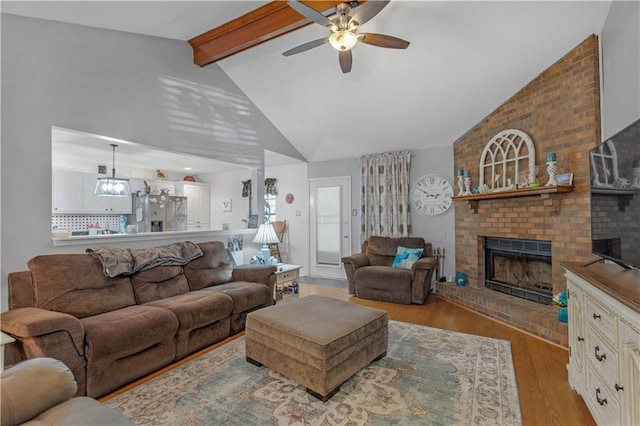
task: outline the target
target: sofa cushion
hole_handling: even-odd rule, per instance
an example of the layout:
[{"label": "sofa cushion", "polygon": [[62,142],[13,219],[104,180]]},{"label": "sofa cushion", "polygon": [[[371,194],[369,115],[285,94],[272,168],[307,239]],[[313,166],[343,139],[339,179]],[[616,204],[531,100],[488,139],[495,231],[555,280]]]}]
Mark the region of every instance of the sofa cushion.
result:
[{"label": "sofa cushion", "polygon": [[81,318],[96,315],[130,306],[136,304],[130,278],[126,277],[106,278],[102,272],[102,266],[97,258],[87,254],[49,254],[33,257],[27,264],[32,276],[35,307],[66,313]]},{"label": "sofa cushion", "polygon": [[145,306],[153,306],[165,308],[169,310],[175,314],[179,323],[179,330],[192,330],[215,322],[228,317],[232,313],[233,301],[231,297],[223,293],[218,293],[203,291],[195,291],[189,293],[145,303]]},{"label": "sofa cushion", "polygon": [[411,294],[412,276],[410,270],[406,269],[391,268],[383,266],[368,266],[357,269],[355,273],[355,277],[358,287],[364,287],[383,290],[402,290]]},{"label": "sofa cushion", "polygon": [[414,263],[418,261],[424,251],[424,248],[408,248],[401,246],[397,246],[397,252],[392,265],[393,268],[411,269]]},{"label": "sofa cushion", "polygon": [[234,265],[233,259],[222,242],[217,241],[198,244],[203,253],[201,257],[193,260],[184,266],[184,271],[188,281],[189,288],[192,290],[199,290],[203,288],[228,282],[232,280],[232,273]]},{"label": "sofa cushion", "polygon": [[247,312],[259,307],[270,305],[273,295],[269,287],[263,284],[241,281],[237,281],[229,283],[214,286],[201,290],[204,292],[220,292],[230,296],[233,300],[233,308],[232,313],[237,314],[243,312]]},{"label": "sofa cushion", "polygon": [[152,306],[139,305],[129,307],[82,319],[85,330],[86,356],[89,363],[96,359],[108,359],[112,360],[121,359],[141,351],[166,340],[172,340],[178,329],[178,320],[172,312],[166,309]]},{"label": "sofa cushion", "polygon": [[1,388],[1,417],[3,426],[12,426],[26,422],[44,411],[73,397],[77,389],[77,385],[72,373],[64,363],[52,358],[43,357],[26,360],[18,363],[2,373],[0,382]]},{"label": "sofa cushion", "polygon": [[152,301],[171,297],[189,292],[189,287],[187,279],[181,266],[158,266],[149,270],[139,272],[131,276],[131,281],[136,301],[139,304],[144,304]]},{"label": "sofa cushion", "polygon": [[396,255],[397,247],[401,246],[409,248],[424,248],[425,246],[424,239],[420,237],[402,237],[396,238],[373,236],[367,240],[366,255],[369,260],[369,265],[391,266]]},{"label": "sofa cushion", "polygon": [[119,411],[101,404],[94,399],[87,397],[76,397],[46,411],[33,419],[34,425],[85,425],[134,426],[136,425],[126,417]]}]

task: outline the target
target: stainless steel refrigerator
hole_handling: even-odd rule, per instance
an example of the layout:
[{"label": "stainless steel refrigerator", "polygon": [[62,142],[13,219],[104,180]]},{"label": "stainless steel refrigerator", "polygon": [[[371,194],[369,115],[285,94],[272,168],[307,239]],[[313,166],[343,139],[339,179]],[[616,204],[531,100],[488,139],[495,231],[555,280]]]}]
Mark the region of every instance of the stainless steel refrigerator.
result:
[{"label": "stainless steel refrigerator", "polygon": [[138,225],[138,232],[187,231],[187,197],[181,196],[155,195],[140,195],[134,194],[132,214],[128,216],[128,225]]}]

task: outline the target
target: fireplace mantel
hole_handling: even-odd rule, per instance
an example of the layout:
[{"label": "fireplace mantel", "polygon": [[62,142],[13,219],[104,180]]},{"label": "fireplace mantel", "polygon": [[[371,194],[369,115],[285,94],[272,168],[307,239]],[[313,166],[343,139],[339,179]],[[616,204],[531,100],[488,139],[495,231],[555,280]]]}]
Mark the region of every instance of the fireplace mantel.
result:
[{"label": "fireplace mantel", "polygon": [[506,198],[511,198],[527,196],[542,196],[546,194],[568,193],[574,191],[574,185],[557,185],[555,186],[532,188],[527,188],[478,194],[457,196],[451,197],[455,201],[468,201],[475,215],[478,210],[478,202],[484,200]]}]

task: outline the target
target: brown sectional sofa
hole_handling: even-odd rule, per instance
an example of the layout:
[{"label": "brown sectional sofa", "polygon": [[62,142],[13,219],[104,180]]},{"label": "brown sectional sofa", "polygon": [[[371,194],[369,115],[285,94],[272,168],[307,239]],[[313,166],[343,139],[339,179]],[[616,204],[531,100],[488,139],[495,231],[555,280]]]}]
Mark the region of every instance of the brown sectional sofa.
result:
[{"label": "brown sectional sofa", "polygon": [[28,271],[9,273],[9,311],[0,314],[0,328],[15,338],[20,358],[49,357],[61,360],[71,369],[78,384],[78,395],[98,397],[216,342],[243,330],[247,313],[272,304],[276,266],[235,267],[231,256],[222,242],[198,243],[202,255],[182,266],[155,266],[150,269],[111,278],[105,276],[100,260],[92,254],[53,254],[36,256],[28,262]]}]

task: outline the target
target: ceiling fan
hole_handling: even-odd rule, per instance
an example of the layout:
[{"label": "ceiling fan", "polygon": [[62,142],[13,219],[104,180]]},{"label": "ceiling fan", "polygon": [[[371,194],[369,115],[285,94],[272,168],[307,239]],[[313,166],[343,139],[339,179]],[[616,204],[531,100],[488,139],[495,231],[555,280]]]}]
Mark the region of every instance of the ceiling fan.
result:
[{"label": "ceiling fan", "polygon": [[351,49],[359,42],[379,47],[399,49],[405,49],[409,46],[410,42],[388,35],[372,33],[357,33],[358,28],[374,17],[388,4],[390,0],[377,1],[369,0],[364,5],[356,7],[357,2],[341,3],[336,8],[337,14],[332,20],[299,1],[291,0],[288,5],[306,18],[328,28],[331,34],[327,37],[308,42],[293,48],[283,53],[284,56],[289,56],[306,51],[329,42],[339,53],[339,62],[343,73],[351,72],[352,65],[352,56]]}]

